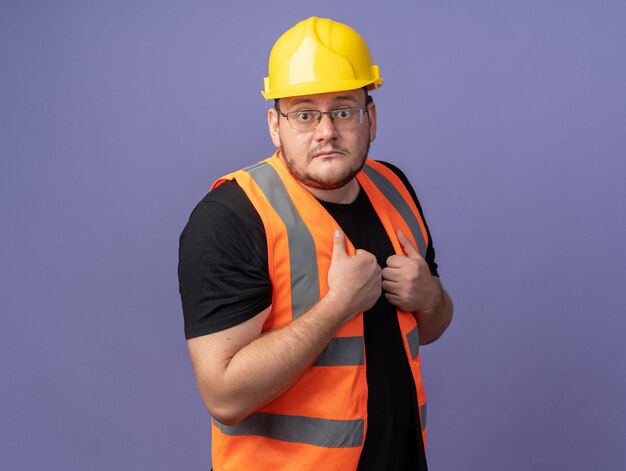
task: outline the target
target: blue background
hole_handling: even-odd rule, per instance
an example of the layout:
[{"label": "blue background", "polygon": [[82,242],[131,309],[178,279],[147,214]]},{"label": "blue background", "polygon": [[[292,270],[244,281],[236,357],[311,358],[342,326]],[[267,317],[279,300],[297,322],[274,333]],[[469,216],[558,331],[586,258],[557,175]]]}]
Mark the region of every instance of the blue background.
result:
[{"label": "blue background", "polygon": [[207,470],[210,462],[210,421],[197,392],[186,350],[176,275],[178,237],[191,211],[217,177],[273,153],[265,122],[267,105],[260,93],[270,47],[282,32],[309,15],[335,18],[356,28],[368,42],[386,84],[373,94],[378,106],[379,132],[370,155],[400,165],[416,187],[435,241],[441,276],[457,305],[453,325],[440,341],[421,350],[429,404],[429,463],[432,470],[623,469],[626,465],[626,341],[624,255],[626,185],[626,4],[620,1],[508,0],[386,2],[374,1],[263,2],[177,1],[1,1],[0,7],[0,468],[4,470]]}]

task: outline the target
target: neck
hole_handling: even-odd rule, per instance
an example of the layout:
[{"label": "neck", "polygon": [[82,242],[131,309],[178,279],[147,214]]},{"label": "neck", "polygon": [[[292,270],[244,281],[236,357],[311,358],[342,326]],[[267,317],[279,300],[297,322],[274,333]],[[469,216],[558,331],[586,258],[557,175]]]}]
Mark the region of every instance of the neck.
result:
[{"label": "neck", "polygon": [[310,187],[301,183],[301,185],[315,197],[319,200],[332,203],[345,204],[349,204],[356,200],[359,194],[360,188],[358,182],[355,178],[341,188],[330,190],[324,190]]}]

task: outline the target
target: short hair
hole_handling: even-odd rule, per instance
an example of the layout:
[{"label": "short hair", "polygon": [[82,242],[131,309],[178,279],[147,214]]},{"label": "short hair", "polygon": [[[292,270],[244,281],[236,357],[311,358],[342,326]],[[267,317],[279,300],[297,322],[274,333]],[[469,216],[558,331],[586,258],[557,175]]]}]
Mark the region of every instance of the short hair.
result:
[{"label": "short hair", "polygon": [[[361,87],[365,94],[365,100],[366,100],[365,104],[366,106],[373,102],[373,99],[371,95],[369,95],[367,86]],[[278,101],[279,103],[280,98],[275,98],[274,101],[274,107],[276,111],[280,113],[280,110],[278,106]]]}]

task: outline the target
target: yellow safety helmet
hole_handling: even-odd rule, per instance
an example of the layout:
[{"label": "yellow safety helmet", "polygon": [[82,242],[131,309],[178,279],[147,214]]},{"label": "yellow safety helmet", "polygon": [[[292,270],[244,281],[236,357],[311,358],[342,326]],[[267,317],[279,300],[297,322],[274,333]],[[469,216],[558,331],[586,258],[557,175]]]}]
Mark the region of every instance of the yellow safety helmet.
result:
[{"label": "yellow safety helmet", "polygon": [[328,19],[312,17],[297,24],[282,35],[275,43],[270,54],[268,69],[268,76],[264,80],[264,89],[262,93],[266,100],[289,97],[357,89],[367,86],[368,90],[380,87],[383,83],[378,66],[373,64],[369,48],[363,39],[356,31],[344,24]]}]

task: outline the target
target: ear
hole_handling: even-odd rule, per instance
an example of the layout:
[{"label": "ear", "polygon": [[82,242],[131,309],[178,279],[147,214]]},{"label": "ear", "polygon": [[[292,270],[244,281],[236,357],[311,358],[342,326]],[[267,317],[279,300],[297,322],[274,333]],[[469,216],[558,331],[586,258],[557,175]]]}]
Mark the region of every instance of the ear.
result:
[{"label": "ear", "polygon": [[279,149],[281,145],[279,129],[279,119],[278,112],[273,108],[268,109],[268,117],[267,115],[268,125],[269,131],[272,142]]},{"label": "ear", "polygon": [[376,119],[376,106],[374,102],[368,104],[369,132],[370,143],[375,140],[377,128]]}]

